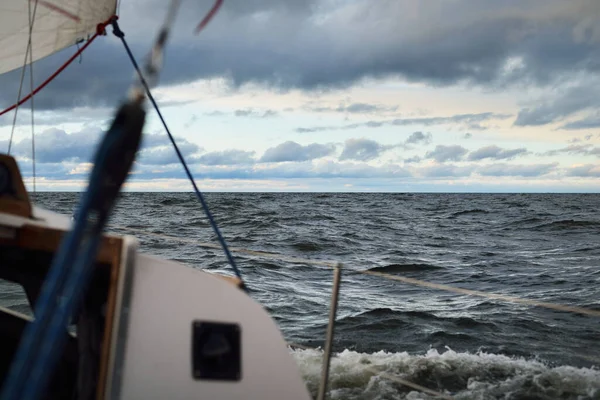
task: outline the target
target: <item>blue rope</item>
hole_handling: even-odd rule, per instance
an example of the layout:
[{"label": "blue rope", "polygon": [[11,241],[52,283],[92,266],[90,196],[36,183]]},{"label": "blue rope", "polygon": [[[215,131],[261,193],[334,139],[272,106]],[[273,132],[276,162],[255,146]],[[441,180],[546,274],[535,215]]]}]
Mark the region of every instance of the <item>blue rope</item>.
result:
[{"label": "blue rope", "polygon": [[66,233],[53,260],[35,305],[34,321],[26,326],[1,395],[2,400],[23,399],[38,399],[41,390],[45,388],[57,360],[61,353],[67,333],[66,327],[74,308],[78,305],[93,267],[105,219],[102,215],[94,222],[88,219],[94,206],[94,199],[102,196],[101,192],[104,187],[102,182],[103,174],[101,165],[105,164],[111,147],[115,147],[114,140],[121,135],[120,130],[112,128],[100,145],[95,158],[95,167],[92,171],[88,188],[81,199],[72,230]]},{"label": "blue rope", "polygon": [[193,187],[194,191],[200,202],[208,219],[229,262],[236,276],[242,282],[242,286],[247,292],[247,288],[241,275],[240,271],[218,226],[202,194],[198,188],[185,160],[175,141],[173,136],[170,131],[154,98],[146,81],[143,76],[138,64],[125,39],[123,32],[119,29],[117,24],[113,21],[113,27],[115,27],[114,35],[120,38],[131,61],[138,75],[148,97],[157,113],[166,132],[173,146],[189,180]]},{"label": "blue rope", "polygon": [[29,375],[28,382],[35,382],[25,386],[24,391],[20,399],[25,400],[31,400],[40,398],[40,391],[45,388],[58,359],[61,354],[67,335],[65,328],[86,287],[84,283],[88,282],[93,270],[93,265],[102,236],[100,231],[88,238],[82,250],[82,256],[77,260],[67,281],[62,295],[63,301],[58,302],[57,309],[48,327],[47,332],[41,341],[39,352]]}]

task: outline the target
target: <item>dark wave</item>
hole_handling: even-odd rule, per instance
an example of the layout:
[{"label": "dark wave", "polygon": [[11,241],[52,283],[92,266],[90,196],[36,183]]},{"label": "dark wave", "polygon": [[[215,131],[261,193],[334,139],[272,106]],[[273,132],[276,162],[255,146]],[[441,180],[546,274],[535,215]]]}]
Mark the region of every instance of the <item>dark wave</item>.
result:
[{"label": "dark wave", "polygon": [[495,327],[496,325],[492,322],[476,320],[476,319],[469,317],[461,317],[457,318],[449,318],[449,320],[458,327],[465,328],[476,328],[485,326],[490,327]]},{"label": "dark wave", "polygon": [[591,228],[600,227],[600,221],[580,220],[568,219],[563,220],[555,221],[549,223],[541,224],[534,227],[534,229],[542,230],[543,229],[554,230],[586,228]]},{"label": "dark wave", "polygon": [[189,199],[173,198],[169,198],[163,200],[159,202],[160,205],[165,206],[181,205],[184,204],[188,203],[191,201]]},{"label": "dark wave", "polygon": [[[401,311],[383,307],[363,312],[355,315],[347,316],[338,320],[339,332],[354,334],[359,330],[370,335],[376,332],[385,332],[391,335],[398,334],[411,336],[416,335],[417,337],[426,334],[427,338],[416,339],[428,344],[435,343],[440,344],[445,340],[449,343],[465,343],[479,341],[473,335],[479,335],[485,332],[493,332],[498,328],[493,322],[469,317],[442,317],[426,311]],[[433,329],[434,333],[425,333]]]},{"label": "dark wave", "polygon": [[530,218],[525,218],[520,220],[511,222],[509,225],[524,225],[538,223],[539,223],[545,220],[544,219],[537,217],[528,217]]},{"label": "dark wave", "polygon": [[482,209],[471,209],[469,210],[464,210],[455,212],[451,214],[448,218],[454,218],[465,215],[472,215],[485,214],[489,214],[490,212],[486,210]]},{"label": "dark wave", "polygon": [[468,341],[473,338],[472,335],[466,333],[458,332],[437,331],[428,335],[426,341],[430,342],[434,341],[447,340],[451,340],[455,343],[457,340]]},{"label": "dark wave", "polygon": [[409,264],[391,264],[389,265],[370,268],[369,271],[378,272],[392,273],[411,272],[428,271],[437,270],[442,270],[445,268],[429,264],[415,263],[411,263]]},{"label": "dark wave", "polygon": [[293,245],[290,246],[301,252],[316,252],[324,250],[327,246],[326,245],[310,241],[302,241],[291,244]]}]

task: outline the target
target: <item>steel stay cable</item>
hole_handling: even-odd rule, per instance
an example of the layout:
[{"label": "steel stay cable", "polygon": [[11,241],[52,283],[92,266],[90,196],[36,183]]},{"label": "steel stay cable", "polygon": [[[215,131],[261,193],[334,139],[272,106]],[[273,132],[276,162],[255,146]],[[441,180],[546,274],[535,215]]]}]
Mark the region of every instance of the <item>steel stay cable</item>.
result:
[{"label": "steel stay cable", "polygon": [[[35,196],[36,190],[36,169],[35,146],[35,126],[34,113],[35,109],[33,96],[32,94],[30,106],[31,118],[31,136],[32,144],[31,148],[32,152],[32,168],[33,188],[33,192]],[[33,16],[31,10],[31,2],[28,2],[29,20],[29,42],[31,42],[31,37],[33,29],[33,23],[34,23],[38,0],[36,0],[34,5]],[[29,66],[30,78],[30,90],[32,93],[34,89],[33,68],[33,55],[32,53],[33,49],[31,45],[29,45],[29,56],[30,62]]]},{"label": "steel stay cable", "polygon": [[[18,91],[17,96],[17,101],[14,106],[15,111],[12,124],[10,137],[9,141],[7,154],[10,155],[14,134],[18,112],[18,106],[22,103],[20,102],[24,79],[25,75],[25,71],[27,64],[27,59],[31,55],[33,23],[34,21],[38,3],[38,0],[36,0],[34,6],[33,13],[33,17],[31,11],[31,5],[28,1],[28,7],[29,13],[28,17],[29,21],[28,36],[28,40],[24,58],[23,65],[21,69],[20,82]],[[4,114],[6,112],[10,110],[8,109],[3,111],[0,115]],[[30,65],[34,63],[32,57],[30,60]]]},{"label": "steel stay cable", "polygon": [[[218,240],[235,275],[242,283],[242,289],[247,290],[246,286],[239,269],[219,228],[201,192],[197,186],[192,174],[162,114],[158,105],[151,92],[150,87],[139,66],[116,20],[112,22],[114,29],[114,34],[121,40],[133,66],[137,73],[141,88],[152,104],[164,128],[182,166],[189,180],[211,226],[216,235]],[[153,83],[155,83],[157,75],[162,59],[162,52],[164,44],[169,33],[170,27],[174,18],[174,14],[179,4],[179,0],[172,0],[168,15],[166,21],[159,34],[159,38],[152,50],[146,69]],[[197,29],[197,32],[204,27],[214,17],[220,6],[223,0],[217,0],[214,6],[204,18]]]}]

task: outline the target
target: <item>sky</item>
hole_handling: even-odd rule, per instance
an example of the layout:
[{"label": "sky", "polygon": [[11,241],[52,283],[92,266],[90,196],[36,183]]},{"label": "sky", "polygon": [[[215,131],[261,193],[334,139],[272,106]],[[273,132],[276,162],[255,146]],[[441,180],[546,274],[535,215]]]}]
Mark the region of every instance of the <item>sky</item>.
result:
[{"label": "sky", "polygon": [[[600,192],[600,2],[592,0],[420,0],[227,0],[212,22],[197,36],[193,29],[212,5],[211,1],[183,0],[173,34],[167,45],[163,70],[154,94],[202,191],[462,192]],[[99,38],[70,66],[35,98],[36,188],[42,191],[79,191],[85,189],[94,150],[133,80],[133,70],[119,41],[110,34]],[[192,189],[153,110],[148,110],[142,147],[125,189],[132,191],[187,191]],[[123,0],[119,6],[121,27],[138,60],[144,60],[165,15],[168,2],[161,0]],[[31,116],[28,103],[19,110],[12,147],[28,187],[32,190]],[[73,46],[33,64],[35,81],[40,83],[76,50]],[[20,70],[0,75],[0,109],[16,100]],[[14,113],[0,117],[0,151],[7,151]]]}]

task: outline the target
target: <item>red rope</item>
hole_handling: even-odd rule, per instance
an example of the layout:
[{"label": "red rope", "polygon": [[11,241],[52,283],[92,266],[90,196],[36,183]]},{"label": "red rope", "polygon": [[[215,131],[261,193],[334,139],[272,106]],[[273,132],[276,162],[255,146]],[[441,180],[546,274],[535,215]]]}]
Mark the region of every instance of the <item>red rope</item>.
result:
[{"label": "red rope", "polygon": [[[105,28],[112,23],[112,21],[118,18],[116,15],[110,18],[106,21],[100,24],[98,24],[96,33],[80,48],[60,67],[48,78],[40,85],[28,95],[21,99],[16,103],[1,111],[0,112],[0,116],[16,108],[24,103],[50,83],[53,80],[77,58],[95,39],[98,35],[105,35]],[[197,34],[206,26],[219,10],[224,0],[216,0],[213,6],[201,22],[197,25],[195,32]]]},{"label": "red rope", "polygon": [[53,80],[67,67],[94,41],[94,39],[100,35],[105,35],[105,30],[106,26],[110,24],[118,16],[113,16],[106,21],[102,23],[98,24],[96,32],[84,45],[80,48],[60,67],[48,78],[34,90],[29,94],[20,100],[16,103],[1,111],[0,112],[0,116],[16,108],[21,105],[27,101],[45,87],[49,83]]},{"label": "red rope", "polygon": [[223,2],[223,0],[216,0],[213,6],[204,18],[198,25],[195,30],[196,35],[197,34],[207,25],[217,12],[221,6]]}]

